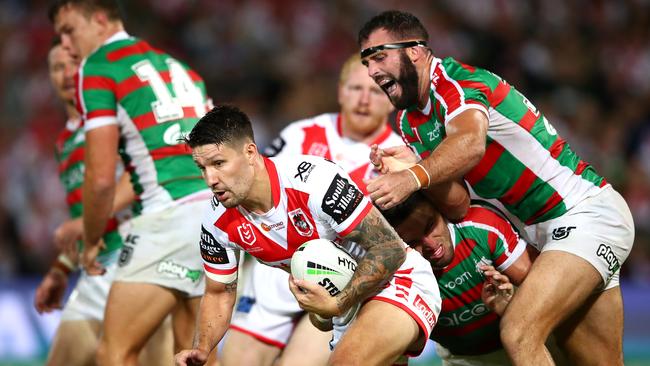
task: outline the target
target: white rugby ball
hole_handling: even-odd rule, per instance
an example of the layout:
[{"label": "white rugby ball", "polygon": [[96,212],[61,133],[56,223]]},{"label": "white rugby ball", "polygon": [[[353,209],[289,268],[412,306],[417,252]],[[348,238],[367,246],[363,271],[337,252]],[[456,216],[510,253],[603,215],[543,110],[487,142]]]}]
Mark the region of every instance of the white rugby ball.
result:
[{"label": "white rugby ball", "polygon": [[348,283],[356,270],[357,262],[341,247],[337,244],[329,240],[323,239],[313,239],[303,244],[294,252],[291,262],[291,272],[294,278],[319,284],[327,290],[331,296],[337,295]]}]

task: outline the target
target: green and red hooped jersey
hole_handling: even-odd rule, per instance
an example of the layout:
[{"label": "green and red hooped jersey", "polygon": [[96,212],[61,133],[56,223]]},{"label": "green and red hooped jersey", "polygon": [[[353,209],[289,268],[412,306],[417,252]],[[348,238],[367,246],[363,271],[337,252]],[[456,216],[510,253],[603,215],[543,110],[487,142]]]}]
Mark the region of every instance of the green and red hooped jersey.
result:
[{"label": "green and red hooped jersey", "polygon": [[481,299],[481,294],[484,278],[479,268],[479,264],[491,264],[500,271],[506,270],[526,251],[526,244],[515,231],[509,221],[491,209],[480,205],[473,204],[462,221],[456,224],[448,224],[455,255],[451,263],[444,270],[434,271],[442,298],[442,306],[437,325],[431,334],[431,339],[439,343],[452,353],[458,355],[475,355],[488,353],[501,348],[498,315],[487,308]]},{"label": "green and red hooped jersey", "polygon": [[139,198],[139,203],[134,208],[134,214],[160,211],[178,202],[205,195],[207,191],[199,170],[193,162],[190,149],[181,141],[181,137],[187,135],[209,107],[204,83],[201,77],[186,65],[139,39],[131,37],[125,32],[118,32],[81,62],[78,76],[77,93],[77,105],[84,119],[86,131],[107,125],[118,124],[120,132],[120,153],[126,169],[130,172],[134,189]]},{"label": "green and red hooped jersey", "polygon": [[607,183],[591,166],[580,159],[560,136],[542,113],[538,110],[519,92],[498,76],[486,70],[463,64],[450,57],[443,60],[434,58],[431,67],[430,100],[423,111],[414,106],[399,112],[397,123],[403,138],[422,158],[426,158],[446,137],[446,124],[461,112],[473,108],[482,111],[489,119],[485,154],[482,160],[463,177],[480,197],[498,199],[509,211],[527,225],[541,222],[561,216],[578,202],[597,193]]},{"label": "green and red hooped jersey", "polygon": [[[85,138],[83,125],[81,119],[67,121],[65,128],[61,131],[56,141],[55,148],[55,155],[58,162],[58,167],[59,177],[66,193],[66,200],[69,210],[70,217],[74,219],[82,216],[82,185],[84,177],[84,150]],[[98,260],[103,264],[107,264],[117,259],[118,250],[122,247],[123,243],[120,235],[118,231],[118,220],[113,216],[108,222],[103,237],[103,239],[107,247],[99,253]]]}]

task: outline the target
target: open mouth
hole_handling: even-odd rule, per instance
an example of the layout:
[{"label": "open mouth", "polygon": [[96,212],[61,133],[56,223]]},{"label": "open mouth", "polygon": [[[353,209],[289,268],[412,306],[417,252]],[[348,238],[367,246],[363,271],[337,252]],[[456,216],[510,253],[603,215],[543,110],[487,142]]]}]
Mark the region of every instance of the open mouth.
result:
[{"label": "open mouth", "polygon": [[216,200],[222,201],[225,197],[226,192],[224,191],[213,191],[214,196],[218,199]]},{"label": "open mouth", "polygon": [[396,89],[397,85],[396,81],[394,79],[388,78],[384,78],[380,80],[378,84],[387,94],[391,94]]}]

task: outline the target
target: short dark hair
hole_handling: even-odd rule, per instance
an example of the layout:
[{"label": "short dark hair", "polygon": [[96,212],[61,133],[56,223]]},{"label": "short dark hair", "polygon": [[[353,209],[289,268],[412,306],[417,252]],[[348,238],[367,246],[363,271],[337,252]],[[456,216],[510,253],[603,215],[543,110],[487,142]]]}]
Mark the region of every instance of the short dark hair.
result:
[{"label": "short dark hair", "polygon": [[76,7],[83,11],[85,15],[89,15],[96,11],[100,10],[105,12],[110,20],[122,20],[120,12],[119,6],[116,0],[53,0],[51,3],[48,13],[49,20],[53,23],[58,12],[63,8],[69,5]]},{"label": "short dark hair", "polygon": [[184,138],[185,142],[192,148],[199,146],[211,144],[220,145],[236,143],[247,139],[254,142],[254,136],[252,126],[249,118],[245,113],[235,106],[223,105],[216,106],[199,120],[187,137]]},{"label": "short dark hair", "polygon": [[428,41],[429,37],[428,33],[417,17],[410,13],[393,10],[383,12],[375,16],[365,23],[359,32],[358,37],[358,41],[359,45],[368,40],[371,33],[378,29],[383,28],[400,40],[421,40]]},{"label": "short dark hair", "polygon": [[428,199],[418,192],[415,192],[408,198],[403,202],[389,209],[383,210],[381,208],[377,207],[389,224],[395,228],[400,225],[409,217],[410,213],[414,211],[420,202]]}]

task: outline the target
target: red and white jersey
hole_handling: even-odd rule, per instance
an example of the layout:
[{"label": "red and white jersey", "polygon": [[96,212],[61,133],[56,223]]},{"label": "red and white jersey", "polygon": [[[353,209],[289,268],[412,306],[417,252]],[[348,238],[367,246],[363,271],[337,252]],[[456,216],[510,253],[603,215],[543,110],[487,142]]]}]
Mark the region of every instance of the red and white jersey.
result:
[{"label": "red and white jersey", "polygon": [[281,131],[280,136],[273,141],[271,145],[264,150],[265,155],[269,156],[306,155],[320,156],[333,161],[341,166],[363,192],[367,193],[363,180],[374,177],[378,174],[369,160],[370,145],[377,144],[383,148],[405,144],[400,136],[393,131],[389,124],[385,125],[382,132],[374,141],[369,144],[353,140],[342,135],[341,118],[340,114],[329,113],[298,121],[290,124]]},{"label": "red and white jersey", "polygon": [[318,238],[334,240],[350,233],[360,222],[372,208],[372,204],[364,195],[341,167],[328,160],[319,157],[303,155],[293,155],[274,158],[263,158],[269,176],[274,206],[264,214],[253,213],[240,206],[226,209],[215,198],[203,217],[200,245],[206,274],[210,279],[223,283],[231,283],[237,276],[238,250],[246,251],[260,261],[271,266],[286,269],[290,268],[290,260],[293,253],[299,246],[307,241]]}]

